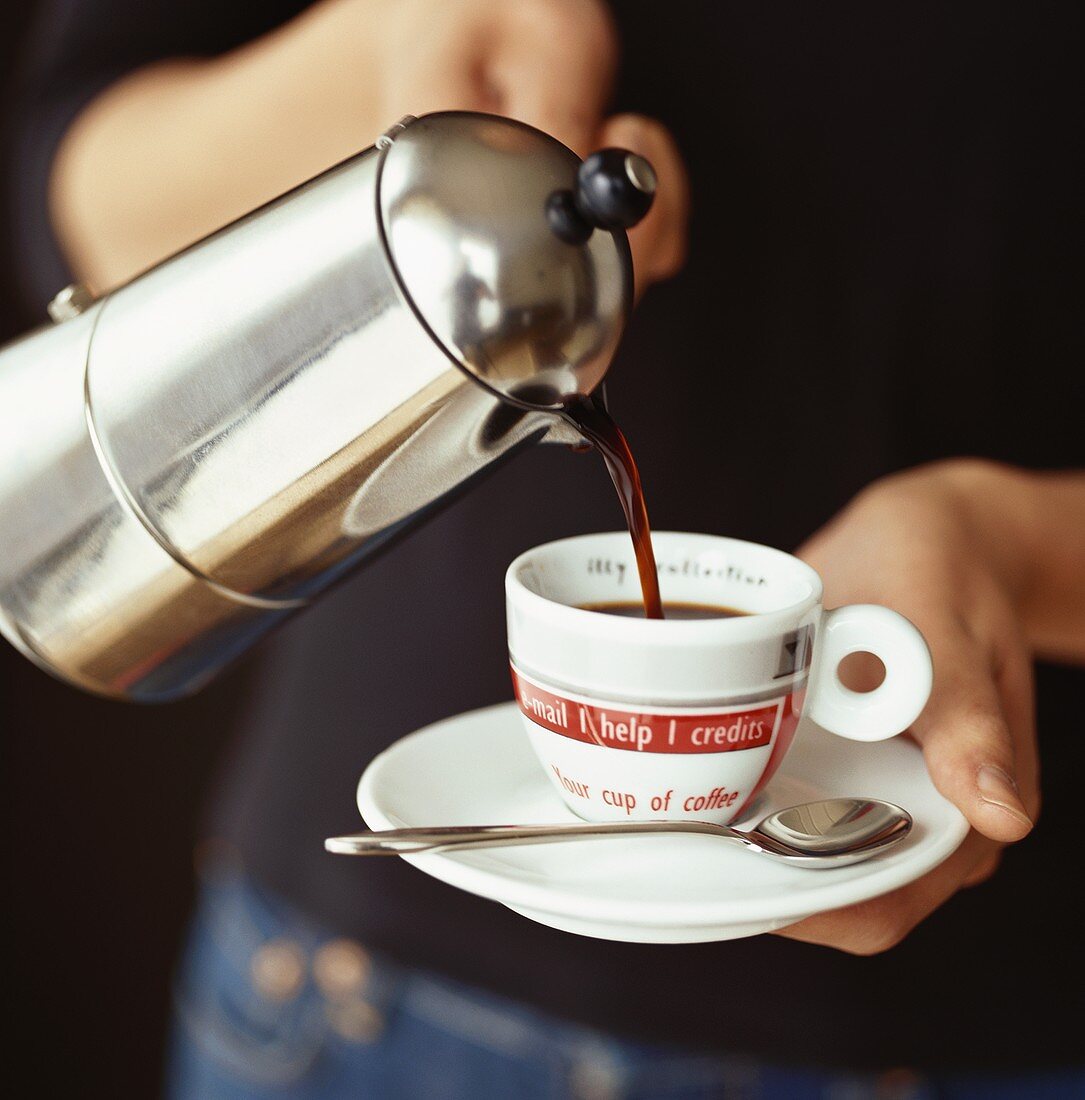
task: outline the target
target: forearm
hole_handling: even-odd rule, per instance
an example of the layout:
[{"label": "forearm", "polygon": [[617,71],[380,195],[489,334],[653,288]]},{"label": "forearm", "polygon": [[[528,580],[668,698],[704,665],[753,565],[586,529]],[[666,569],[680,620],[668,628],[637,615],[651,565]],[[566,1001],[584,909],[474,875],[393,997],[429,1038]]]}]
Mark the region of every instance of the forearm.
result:
[{"label": "forearm", "polygon": [[75,272],[99,291],[111,287],[369,144],[380,108],[366,75],[376,63],[376,49],[368,35],[343,36],[336,10],[346,3],[373,7],[381,0],[327,0],[287,25],[227,55],[210,60],[177,59],[143,68],[109,88],[84,110],[69,129],[56,154],[50,186],[51,213],[58,236]]},{"label": "forearm", "polygon": [[659,196],[645,220],[629,234],[638,290],[675,273],[684,255],[687,188],[680,154],[663,125],[635,114],[605,118],[604,109],[618,48],[603,0],[380,0],[321,0],[293,21],[247,45],[209,61],[172,60],[138,70],[97,96],[70,125],[51,164],[51,220],[71,270],[97,291],[104,291],[372,143],[378,133],[403,115],[450,109],[490,111],[526,121],[585,154],[590,147],[620,144],[651,160],[659,179]]},{"label": "forearm", "polygon": [[958,493],[969,522],[1013,594],[1030,648],[1039,657],[1085,664],[1085,471],[1036,472],[979,461],[963,461],[944,464],[949,485]]}]

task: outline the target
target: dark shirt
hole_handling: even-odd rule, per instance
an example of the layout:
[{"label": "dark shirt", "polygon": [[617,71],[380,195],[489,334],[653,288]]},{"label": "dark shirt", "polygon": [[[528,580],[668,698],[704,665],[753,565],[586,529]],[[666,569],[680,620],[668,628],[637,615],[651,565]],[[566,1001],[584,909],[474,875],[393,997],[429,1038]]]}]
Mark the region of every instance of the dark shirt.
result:
[{"label": "dark shirt", "polygon": [[[624,52],[616,106],[661,116],[674,130],[691,167],[694,207],[689,265],[678,279],[651,292],[638,310],[610,377],[611,404],[635,446],[656,527],[725,533],[792,549],[870,481],[894,470],[950,455],[979,454],[1035,468],[1085,464],[1079,373],[1085,359],[1081,139],[1081,17],[1076,5],[928,4],[753,5],[675,0],[617,5]],[[213,819],[257,877],[333,927],[393,955],[622,1034],[807,1063],[995,1067],[1080,1062],[1081,983],[1075,806],[1085,753],[1077,728],[1081,673],[1041,668],[1039,702],[1046,803],[1043,821],[986,885],[959,893],[891,953],[862,959],[773,937],[695,946],[643,946],[591,940],[551,930],[391,861],[364,863],[324,855],[322,838],[356,826],[354,787],[367,762],[398,737],[434,719],[511,697],[504,654],[502,570],[521,549],[559,536],[619,526],[618,506],[598,459],[542,446],[513,461],[266,645],[258,700],[247,713]],[[44,212],[44,182],[57,137],[82,104],[119,73],[159,56],[219,52],[284,20],[298,4],[67,0],[43,24],[30,56],[16,143],[16,222],[29,291],[43,301],[68,280]]]}]

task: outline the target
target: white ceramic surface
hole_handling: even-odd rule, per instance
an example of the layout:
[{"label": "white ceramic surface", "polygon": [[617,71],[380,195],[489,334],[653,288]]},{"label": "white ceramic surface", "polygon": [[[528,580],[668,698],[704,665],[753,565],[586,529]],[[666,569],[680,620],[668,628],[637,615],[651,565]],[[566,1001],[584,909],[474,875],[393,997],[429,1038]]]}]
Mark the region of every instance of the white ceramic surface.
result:
[{"label": "white ceramic surface", "polygon": [[[886,739],[906,730],[925,706],[932,684],[931,657],[921,634],[909,621],[887,608],[865,604],[823,610],[821,581],[814,569],[787,553],[749,542],[703,534],[655,531],[653,538],[663,600],[730,607],[751,614],[696,620],[648,620],[600,614],[581,605],[639,599],[639,582],[627,531],[564,538],[526,551],[510,565],[505,580],[510,661],[525,729],[549,780],[572,812],[589,821],[685,817],[727,823],[743,814],[787,755],[801,715],[841,736],[861,743]],[[874,690],[858,694],[843,685],[837,671],[842,659],[856,651],[870,651],[882,659],[886,677]]]},{"label": "white ceramic surface", "polygon": [[[820,798],[843,795],[879,797],[904,806],[916,819],[912,834],[895,849],[866,862],[838,869],[806,870],[780,864],[724,841],[698,836],[640,837],[402,857],[415,867],[447,883],[501,903],[545,925],[589,936],[637,942],[693,942],[729,939],[771,931],[815,913],[859,902],[903,886],[935,867],[954,851],[968,831],[964,817],[933,788],[917,746],[905,738],[870,744],[846,743],[803,721],[794,747],[752,812],[754,818],[778,808]],[[405,737],[376,758],[365,771],[358,788],[358,806],[367,825],[372,829],[424,826],[563,822],[576,820],[545,777],[524,734],[517,705],[508,703],[452,717]]]}]

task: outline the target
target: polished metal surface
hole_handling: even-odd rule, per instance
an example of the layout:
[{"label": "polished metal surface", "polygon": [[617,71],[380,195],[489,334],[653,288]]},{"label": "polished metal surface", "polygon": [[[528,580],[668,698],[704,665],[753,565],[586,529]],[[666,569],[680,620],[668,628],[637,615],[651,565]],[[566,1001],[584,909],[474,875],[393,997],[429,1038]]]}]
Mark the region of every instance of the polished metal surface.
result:
[{"label": "polished metal surface", "polygon": [[656,174],[651,164],[644,158],[636,154],[630,153],[625,157],[625,170],[630,180],[637,189],[645,193],[654,194],[657,188],[658,182]]},{"label": "polished metal surface", "polygon": [[[591,389],[603,375],[629,305],[628,251],[623,234],[597,233],[584,248],[551,247],[539,195],[575,158],[556,142],[517,123],[486,116],[444,115],[396,124],[380,143],[170,259],[98,301],[72,287],[53,306],[61,320],[0,350],[0,631],[47,670],[89,690],[124,698],[154,700],[190,693],[264,633],[446,500],[479,472],[533,440],[577,438],[548,410],[555,389]],[[380,225],[378,179],[387,169],[395,183],[383,197],[392,224]],[[386,252],[386,241],[396,241],[397,263]],[[451,326],[435,341],[433,324]]]},{"label": "polished metal surface", "polygon": [[752,829],[742,830],[708,822],[684,820],[615,822],[536,825],[464,826],[369,831],[326,839],[325,849],[336,854],[369,856],[414,854],[422,852],[511,846],[644,835],[700,834],[738,842],[754,851],[799,866],[814,868],[837,867],[865,860],[902,841],[912,829],[912,817],[901,808],[881,800],[845,798],[803,804],[768,815]]},{"label": "polished metal surface", "polygon": [[528,126],[477,114],[449,112],[421,118],[399,133],[385,155],[378,188],[381,218],[394,268],[422,322],[450,357],[500,393],[554,406],[569,394],[591,392],[602,379],[617,346],[632,298],[632,270],[624,235],[596,231],[583,245],[572,246],[553,234],[546,217],[547,200],[554,192],[575,187],[579,159],[560,142]]},{"label": "polished metal surface", "polygon": [[163,551],[112,488],[89,441],[83,396],[85,349],[96,315],[97,306],[81,317],[27,337],[5,350],[0,373],[0,629],[14,645],[49,671],[86,690],[149,699],[200,685],[231,650],[239,650],[270,626],[267,611],[240,602],[204,584]]},{"label": "polished metal surface", "polygon": [[72,319],[87,310],[94,303],[94,296],[87,286],[80,283],[74,283],[65,287],[54,296],[47,305],[47,312],[51,320],[56,323]]}]

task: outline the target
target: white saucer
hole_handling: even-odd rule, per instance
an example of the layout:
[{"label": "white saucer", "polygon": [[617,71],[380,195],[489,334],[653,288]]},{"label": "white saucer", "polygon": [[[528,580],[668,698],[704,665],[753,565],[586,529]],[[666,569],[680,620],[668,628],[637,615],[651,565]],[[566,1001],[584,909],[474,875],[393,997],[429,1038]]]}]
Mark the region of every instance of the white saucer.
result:
[{"label": "white saucer", "polygon": [[[784,763],[752,815],[756,819],[774,809],[840,794],[883,798],[907,808],[916,822],[910,837],[892,850],[866,862],[836,869],[809,870],[783,865],[720,839],[688,835],[636,837],[446,853],[429,853],[402,858],[437,879],[495,901],[548,926],[593,937],[638,942],[694,942],[730,939],[772,931],[813,914],[866,900],[915,880],[947,858],[963,840],[968,826],[960,812],[933,788],[917,745],[903,738],[877,743],[847,742],[804,722]],[[564,822],[576,820],[552,789],[528,743],[515,704],[507,703],[449,718],[401,739],[369,764],[358,787],[358,808],[371,829],[420,826]]]}]

